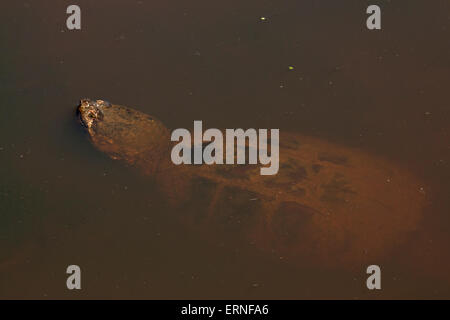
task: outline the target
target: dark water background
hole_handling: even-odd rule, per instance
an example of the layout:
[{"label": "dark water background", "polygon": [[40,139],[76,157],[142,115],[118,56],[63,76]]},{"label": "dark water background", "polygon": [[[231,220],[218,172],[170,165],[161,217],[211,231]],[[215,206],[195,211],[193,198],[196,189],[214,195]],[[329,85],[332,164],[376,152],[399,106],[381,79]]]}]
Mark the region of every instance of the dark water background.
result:
[{"label": "dark water background", "polygon": [[[152,183],[100,154],[91,147],[74,119],[75,106],[81,97],[99,98],[134,107],[159,118],[170,128],[191,127],[194,119],[203,120],[206,127],[228,128],[243,127],[278,128],[310,135],[371,151],[389,158],[408,168],[430,186],[432,201],[423,223],[437,239],[445,239],[450,229],[450,103],[450,2],[446,0],[375,1],[382,6],[382,32],[369,32],[365,27],[365,8],[374,1],[270,1],[264,0],[192,1],[75,1],[82,9],[82,31],[68,31],[65,26],[66,9],[73,1],[40,1],[3,1],[0,5],[0,47],[0,297],[41,298],[404,298],[450,298],[450,284],[403,252],[415,250],[407,245],[383,262],[383,291],[374,293],[366,290],[364,269],[359,272],[297,268],[283,261],[274,261],[249,249],[209,243],[172,221],[180,212],[171,211],[162,203]],[[65,286],[65,268],[71,264],[81,265],[83,290],[71,293]],[[444,262],[449,260],[450,242],[436,240]]]}]

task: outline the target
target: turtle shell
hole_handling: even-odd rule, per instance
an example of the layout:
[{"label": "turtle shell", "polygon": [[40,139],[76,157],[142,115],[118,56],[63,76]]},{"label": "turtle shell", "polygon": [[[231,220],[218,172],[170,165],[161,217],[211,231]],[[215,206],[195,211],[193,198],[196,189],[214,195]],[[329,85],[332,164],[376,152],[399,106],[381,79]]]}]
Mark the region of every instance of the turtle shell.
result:
[{"label": "turtle shell", "polygon": [[407,239],[411,232],[415,230],[421,218],[426,201],[423,185],[405,169],[385,159],[354,149],[310,137],[282,132],[280,139],[280,168],[277,175],[261,176],[259,165],[205,165],[192,167],[189,186],[191,196],[184,207],[194,228],[206,231],[212,236],[246,241],[280,258],[303,263],[310,261],[315,264],[320,263],[329,266],[347,266],[376,261]]}]

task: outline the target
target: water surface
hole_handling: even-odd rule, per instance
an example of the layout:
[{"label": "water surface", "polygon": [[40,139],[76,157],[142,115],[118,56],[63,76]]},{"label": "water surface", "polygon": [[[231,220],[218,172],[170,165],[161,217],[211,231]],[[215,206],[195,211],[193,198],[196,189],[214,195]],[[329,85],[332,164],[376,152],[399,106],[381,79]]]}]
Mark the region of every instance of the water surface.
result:
[{"label": "water surface", "polygon": [[[423,180],[432,196],[421,228],[429,229],[428,246],[442,248],[442,264],[449,263],[450,204],[450,123],[448,95],[450,79],[450,3],[444,0],[378,1],[383,9],[383,31],[370,33],[365,27],[365,9],[370,2],[353,0],[339,1],[204,1],[78,1],[82,11],[82,31],[68,31],[65,26],[67,1],[31,1],[9,1],[1,5],[0,141],[0,297],[39,298],[450,298],[450,277],[421,266],[421,259],[410,254],[418,243],[413,240],[383,261],[383,291],[374,293],[365,289],[365,272],[299,268],[282,261],[275,261],[244,246],[237,248],[206,241],[175,222],[179,214],[165,205],[152,182],[98,153],[92,148],[75,120],[75,106],[82,97],[98,98],[135,107],[159,118],[170,128],[191,127],[193,120],[201,119],[208,128],[278,128],[318,137],[378,154],[408,169]],[[65,268],[70,264],[79,264],[84,272],[82,292],[69,292],[65,287]]]}]

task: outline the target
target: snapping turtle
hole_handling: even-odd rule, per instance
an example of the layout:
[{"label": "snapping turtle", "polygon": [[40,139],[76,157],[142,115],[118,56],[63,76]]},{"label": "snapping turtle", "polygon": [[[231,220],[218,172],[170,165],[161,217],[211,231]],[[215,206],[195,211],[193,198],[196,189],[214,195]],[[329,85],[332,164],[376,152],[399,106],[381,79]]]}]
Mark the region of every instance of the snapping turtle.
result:
[{"label": "snapping turtle", "polygon": [[170,158],[171,143],[169,131],[159,120],[134,109],[97,100],[83,99],[78,108],[79,117],[94,146],[114,159],[119,159],[135,167],[146,175],[152,176],[171,205],[180,209],[187,224],[212,236],[225,235],[251,244],[274,255],[295,261],[308,261],[331,267],[348,266],[363,263],[372,263],[403,242],[419,223],[425,202],[425,195],[418,180],[407,171],[381,158],[350,148],[330,143],[316,138],[280,132],[280,168],[278,174],[273,176],[263,176],[259,174],[259,167],[255,165],[174,165]]}]

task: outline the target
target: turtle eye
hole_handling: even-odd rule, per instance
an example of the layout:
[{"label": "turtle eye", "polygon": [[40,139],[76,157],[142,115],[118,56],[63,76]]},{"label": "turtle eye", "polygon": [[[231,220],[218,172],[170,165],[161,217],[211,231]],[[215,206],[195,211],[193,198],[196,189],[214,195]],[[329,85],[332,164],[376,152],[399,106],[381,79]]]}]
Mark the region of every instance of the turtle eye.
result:
[{"label": "turtle eye", "polygon": [[111,107],[112,105],[110,102],[102,100],[100,100],[96,101],[100,104],[104,105],[106,107]]}]

